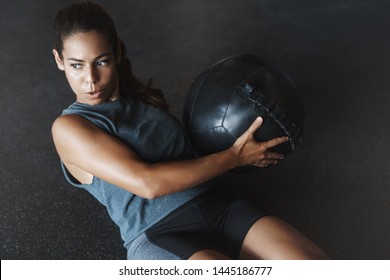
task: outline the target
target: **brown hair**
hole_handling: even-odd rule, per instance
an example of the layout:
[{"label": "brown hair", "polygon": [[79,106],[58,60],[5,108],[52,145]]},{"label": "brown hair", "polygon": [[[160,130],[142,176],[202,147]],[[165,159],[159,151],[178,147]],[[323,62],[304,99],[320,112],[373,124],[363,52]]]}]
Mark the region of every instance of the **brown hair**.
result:
[{"label": "brown hair", "polygon": [[143,83],[133,75],[130,61],[127,57],[125,45],[118,38],[114,22],[110,16],[102,7],[95,3],[91,2],[85,2],[83,3],[75,3],[62,9],[58,12],[54,22],[53,33],[53,46],[58,52],[62,60],[63,44],[66,38],[78,32],[83,32],[96,31],[107,39],[112,47],[115,55],[118,56],[118,50],[120,50],[120,61],[117,67],[119,77],[120,91],[123,97],[135,97],[142,101],[153,105],[166,111],[169,107],[165,99],[161,90],[151,87],[152,82],[151,78],[146,84]]}]

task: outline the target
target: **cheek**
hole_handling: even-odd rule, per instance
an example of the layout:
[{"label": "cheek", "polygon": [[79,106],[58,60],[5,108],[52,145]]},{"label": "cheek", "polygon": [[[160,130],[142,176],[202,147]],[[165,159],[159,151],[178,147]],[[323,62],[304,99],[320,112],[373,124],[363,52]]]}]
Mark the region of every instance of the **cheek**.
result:
[{"label": "cheek", "polygon": [[65,74],[68,82],[70,86],[73,90],[73,91],[77,92],[81,89],[78,88],[80,87],[82,82],[81,81],[81,77],[80,73],[70,71],[66,71]]},{"label": "cheek", "polygon": [[67,70],[66,75],[69,81],[70,80],[75,81],[79,81],[81,79],[82,75],[82,71],[68,71]]},{"label": "cheek", "polygon": [[104,69],[100,74],[100,80],[105,83],[107,84],[111,84],[116,82],[117,72],[116,73],[116,68],[107,68],[109,69]]}]

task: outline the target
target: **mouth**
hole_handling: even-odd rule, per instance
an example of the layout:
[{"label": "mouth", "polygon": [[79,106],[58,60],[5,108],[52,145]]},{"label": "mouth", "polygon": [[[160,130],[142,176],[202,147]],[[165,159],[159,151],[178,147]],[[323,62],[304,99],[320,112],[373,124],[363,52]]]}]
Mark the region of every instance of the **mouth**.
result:
[{"label": "mouth", "polygon": [[92,91],[85,93],[88,95],[92,98],[94,98],[92,99],[98,98],[103,94],[103,90],[94,90],[96,91]]}]

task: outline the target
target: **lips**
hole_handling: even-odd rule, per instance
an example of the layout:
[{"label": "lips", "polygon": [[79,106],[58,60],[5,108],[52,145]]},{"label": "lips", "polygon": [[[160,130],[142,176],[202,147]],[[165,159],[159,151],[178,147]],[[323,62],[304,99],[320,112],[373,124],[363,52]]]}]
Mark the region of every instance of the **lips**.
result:
[{"label": "lips", "polygon": [[90,96],[91,98],[96,99],[94,98],[98,98],[103,94],[103,90],[94,90],[96,91],[87,92],[86,94]]}]

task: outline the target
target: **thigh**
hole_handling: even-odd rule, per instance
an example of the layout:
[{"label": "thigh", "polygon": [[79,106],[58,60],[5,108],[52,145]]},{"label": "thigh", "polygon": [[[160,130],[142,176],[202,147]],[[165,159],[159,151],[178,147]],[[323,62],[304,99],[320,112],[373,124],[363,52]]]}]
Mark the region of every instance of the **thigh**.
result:
[{"label": "thigh", "polygon": [[209,214],[209,223],[213,225],[213,231],[217,233],[219,244],[219,246],[226,255],[233,259],[239,259],[241,249],[245,238],[248,232],[256,221],[270,214],[269,211],[261,207],[255,205],[248,201],[238,198],[234,198],[225,208],[221,209],[221,212],[213,218],[213,216]]},{"label": "thigh", "polygon": [[127,259],[132,260],[178,260],[179,258],[175,255],[168,251],[162,248],[155,245],[149,240],[145,234],[143,234],[137,238],[133,241],[128,249],[127,254]]},{"label": "thigh", "polygon": [[216,246],[217,240],[210,231],[209,224],[205,219],[198,206],[199,197],[197,199],[188,203],[177,209],[172,213],[147,230],[146,230],[145,234],[150,242],[156,246],[161,248],[175,255],[181,259],[187,259],[196,253],[205,250],[219,250]]},{"label": "thigh", "polygon": [[230,260],[230,258],[224,254],[218,251],[207,249],[203,250],[202,250],[195,253],[191,256],[190,255],[189,260]]},{"label": "thigh", "polygon": [[256,222],[251,228],[245,238],[241,250],[240,257],[243,259],[326,259],[328,258],[324,252],[316,245],[304,236],[297,230],[290,225],[279,218],[272,216],[266,216]]}]

